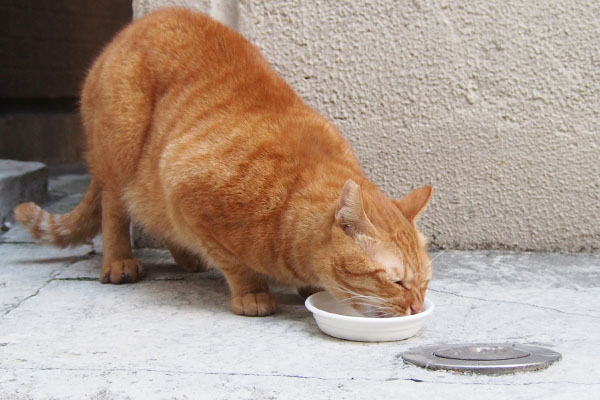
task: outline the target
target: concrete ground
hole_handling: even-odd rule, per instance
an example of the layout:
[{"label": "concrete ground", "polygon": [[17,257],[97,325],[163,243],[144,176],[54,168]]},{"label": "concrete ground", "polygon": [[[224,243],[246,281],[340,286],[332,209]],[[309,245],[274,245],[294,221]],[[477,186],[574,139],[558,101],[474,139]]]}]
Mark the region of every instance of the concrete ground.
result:
[{"label": "concrete ground", "polygon": [[[417,336],[405,341],[384,343],[355,343],[322,335],[300,297],[286,289],[277,289],[280,313],[266,318],[241,317],[230,313],[227,284],[217,272],[187,274],[176,267],[166,251],[144,249],[135,251],[146,267],[147,279],[133,285],[101,285],[98,280],[101,257],[101,241],[71,249],[56,249],[34,243],[17,225],[0,237],[0,399],[366,399],[392,398],[413,399],[600,399],[600,255],[446,251],[435,253],[435,276],[427,296],[437,305],[433,316]],[[427,370],[404,364],[401,358],[402,351],[421,345],[483,341],[537,344],[562,352],[563,359],[546,370],[502,376],[484,376]],[[78,201],[89,180],[84,174],[51,178],[52,210],[65,211]]]}]

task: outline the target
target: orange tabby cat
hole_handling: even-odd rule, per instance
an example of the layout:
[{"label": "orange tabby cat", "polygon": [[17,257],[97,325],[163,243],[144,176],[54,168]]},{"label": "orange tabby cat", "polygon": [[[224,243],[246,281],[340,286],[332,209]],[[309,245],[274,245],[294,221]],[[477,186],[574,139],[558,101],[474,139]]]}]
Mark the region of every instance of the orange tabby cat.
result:
[{"label": "orange tabby cat", "polygon": [[299,287],[323,287],[368,315],[383,316],[419,313],[432,270],[423,239],[414,223],[427,205],[433,189],[425,186],[398,200],[389,199],[364,176],[352,151],[336,129],[323,117],[307,106],[270,67],[258,50],[237,33],[203,15],[182,9],[163,9],[134,22],[117,35],[93,64],[83,87],[81,109],[87,137],[88,161],[92,182],[83,200],[72,212],[64,215],[49,214],[31,202],[17,206],[14,216],[37,239],[60,246],[74,245],[90,239],[102,229],[104,251],[100,276],[103,283],[134,282],[144,276],[141,264],[132,257],[129,232],[130,216],[166,243],[177,263],[194,271],[205,261],[222,269],[231,288],[233,312],[246,315],[271,315],[277,307],[268,287],[267,278]]}]

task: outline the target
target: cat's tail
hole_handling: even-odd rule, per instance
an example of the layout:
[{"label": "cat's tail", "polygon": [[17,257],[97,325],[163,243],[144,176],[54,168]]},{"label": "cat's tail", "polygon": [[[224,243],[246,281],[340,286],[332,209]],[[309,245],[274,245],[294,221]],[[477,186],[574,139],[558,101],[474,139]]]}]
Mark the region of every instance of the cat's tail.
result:
[{"label": "cat's tail", "polygon": [[45,211],[34,203],[22,203],[15,208],[14,213],[16,220],[36,239],[42,242],[61,247],[74,246],[90,240],[99,232],[101,225],[101,187],[93,178],[90,187],[80,203],[70,212],[66,214],[53,214]]}]

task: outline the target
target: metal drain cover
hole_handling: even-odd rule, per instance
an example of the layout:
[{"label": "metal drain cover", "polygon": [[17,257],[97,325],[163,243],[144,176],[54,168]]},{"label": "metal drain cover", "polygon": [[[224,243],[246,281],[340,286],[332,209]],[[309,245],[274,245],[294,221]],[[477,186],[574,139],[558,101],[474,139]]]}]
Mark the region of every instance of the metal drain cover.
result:
[{"label": "metal drain cover", "polygon": [[436,370],[440,369],[485,374],[503,374],[543,369],[561,358],[561,354],[552,350],[538,346],[507,343],[475,343],[471,344],[448,344],[428,346],[412,349],[403,354],[403,359],[407,362],[422,367]]}]

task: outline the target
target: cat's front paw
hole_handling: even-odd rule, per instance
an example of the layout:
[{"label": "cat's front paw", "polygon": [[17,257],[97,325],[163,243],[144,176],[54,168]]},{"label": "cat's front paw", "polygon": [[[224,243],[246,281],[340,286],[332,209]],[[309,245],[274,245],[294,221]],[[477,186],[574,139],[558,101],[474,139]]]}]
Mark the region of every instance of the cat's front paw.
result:
[{"label": "cat's front paw", "polygon": [[135,282],[144,276],[144,271],[140,262],[135,259],[122,259],[103,266],[101,271],[100,278],[101,283],[110,283],[114,284],[129,283]]},{"label": "cat's front paw", "polygon": [[232,299],[232,309],[235,314],[250,316],[265,316],[270,315],[276,312],[276,301],[273,295],[268,292],[263,292],[259,293],[248,293],[241,295],[235,295]]}]

